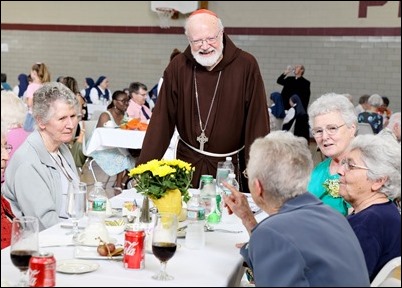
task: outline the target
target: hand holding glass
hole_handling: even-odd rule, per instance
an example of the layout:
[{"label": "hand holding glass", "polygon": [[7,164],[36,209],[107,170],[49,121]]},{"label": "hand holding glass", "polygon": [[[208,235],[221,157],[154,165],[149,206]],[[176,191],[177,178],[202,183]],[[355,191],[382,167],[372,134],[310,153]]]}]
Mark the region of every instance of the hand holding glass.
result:
[{"label": "hand holding glass", "polygon": [[39,250],[39,240],[38,242],[39,224],[37,217],[27,216],[18,218],[14,218],[12,224],[11,246],[10,249],[10,257],[13,264],[15,266],[20,270],[21,274],[17,287],[28,287],[27,272],[29,265],[29,261],[33,253],[38,252]]},{"label": "hand holding glass", "polygon": [[156,218],[155,226],[153,231],[152,246],[152,251],[156,258],[160,259],[161,266],[160,271],[156,275],[152,276],[153,279],[160,280],[172,280],[173,276],[168,275],[166,272],[166,265],[168,260],[172,258],[176,251],[177,246],[176,244],[177,238],[178,220],[176,215],[171,213],[157,213]]},{"label": "hand holding glass", "polygon": [[87,190],[87,186],[85,182],[80,182],[77,190],[73,184],[69,185],[69,190],[67,196],[66,211],[67,215],[71,218],[73,225],[72,231],[66,234],[73,234],[73,239],[76,240],[78,236],[79,232],[78,224],[80,219],[84,216],[86,209]]}]

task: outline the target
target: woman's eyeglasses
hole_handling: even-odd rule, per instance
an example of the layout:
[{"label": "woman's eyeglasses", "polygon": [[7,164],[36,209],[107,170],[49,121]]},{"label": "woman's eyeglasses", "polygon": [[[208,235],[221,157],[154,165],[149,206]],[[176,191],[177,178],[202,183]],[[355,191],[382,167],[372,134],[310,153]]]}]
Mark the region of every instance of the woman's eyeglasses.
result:
[{"label": "woman's eyeglasses", "polygon": [[345,171],[349,171],[354,169],[358,169],[369,170],[369,168],[367,168],[367,167],[354,164],[351,163],[350,159],[344,159],[339,163],[344,167]]},{"label": "woman's eyeglasses", "polygon": [[334,135],[338,132],[339,128],[340,128],[346,125],[346,123],[343,123],[345,124],[339,126],[335,125],[329,125],[324,128],[316,128],[312,129],[312,135],[315,137],[322,137],[324,131],[329,135]]}]

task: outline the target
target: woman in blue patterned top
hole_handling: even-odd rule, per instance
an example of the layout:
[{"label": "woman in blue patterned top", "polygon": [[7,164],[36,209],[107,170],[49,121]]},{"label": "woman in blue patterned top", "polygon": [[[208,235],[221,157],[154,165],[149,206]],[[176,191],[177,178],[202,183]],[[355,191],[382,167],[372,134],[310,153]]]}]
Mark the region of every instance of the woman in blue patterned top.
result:
[{"label": "woman in blue patterned top", "polygon": [[339,176],[337,173],[341,161],[347,148],[355,136],[357,127],[357,118],[355,113],[353,104],[343,95],[332,93],[328,93],[320,97],[312,103],[308,110],[310,127],[312,128],[312,133],[320,150],[327,158],[317,165],[312,172],[308,187],[308,191],[320,199],[326,204],[330,206],[346,216],[348,212],[349,205],[339,196]]}]

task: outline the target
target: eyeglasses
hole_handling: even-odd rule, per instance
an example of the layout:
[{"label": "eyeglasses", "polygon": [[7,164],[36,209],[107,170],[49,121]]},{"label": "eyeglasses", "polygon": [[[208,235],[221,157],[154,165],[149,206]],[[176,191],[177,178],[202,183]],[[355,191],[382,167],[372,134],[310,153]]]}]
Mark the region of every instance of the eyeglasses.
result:
[{"label": "eyeglasses", "polygon": [[125,104],[129,103],[129,99],[117,99],[115,100],[121,102]]},{"label": "eyeglasses", "polygon": [[148,93],[143,93],[143,94],[139,92],[134,92],[134,93],[143,97],[147,97]]},{"label": "eyeglasses", "polygon": [[245,178],[248,179],[248,175],[247,170],[246,168],[242,173]]},{"label": "eyeglasses", "polygon": [[340,128],[346,125],[346,123],[343,123],[345,124],[339,126],[335,125],[329,125],[324,128],[316,128],[312,129],[312,135],[315,137],[322,137],[323,135],[324,130],[329,135],[334,135],[338,132],[339,128]]},{"label": "eyeglasses", "polygon": [[197,47],[201,47],[205,41],[208,45],[216,44],[215,43],[217,42],[218,38],[219,37],[222,30],[220,30],[215,37],[212,37],[203,39],[193,40],[189,40],[189,41],[193,46]]},{"label": "eyeglasses", "polygon": [[345,171],[349,171],[354,169],[358,169],[369,170],[369,168],[367,168],[367,167],[354,164],[352,164],[350,159],[343,159],[340,164],[344,167]]},{"label": "eyeglasses", "polygon": [[8,153],[12,153],[11,152],[13,148],[14,147],[10,144],[5,144],[7,145],[2,145],[2,149],[5,149]]}]

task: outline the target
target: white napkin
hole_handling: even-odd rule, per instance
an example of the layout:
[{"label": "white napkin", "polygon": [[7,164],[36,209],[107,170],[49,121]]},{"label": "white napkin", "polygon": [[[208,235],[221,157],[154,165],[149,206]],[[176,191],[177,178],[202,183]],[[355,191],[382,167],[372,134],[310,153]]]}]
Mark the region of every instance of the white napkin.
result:
[{"label": "white napkin", "polygon": [[42,247],[46,247],[65,246],[69,246],[74,245],[72,238],[72,235],[67,235],[61,234],[63,235],[53,234],[49,234],[45,235],[39,235],[39,246]]}]

